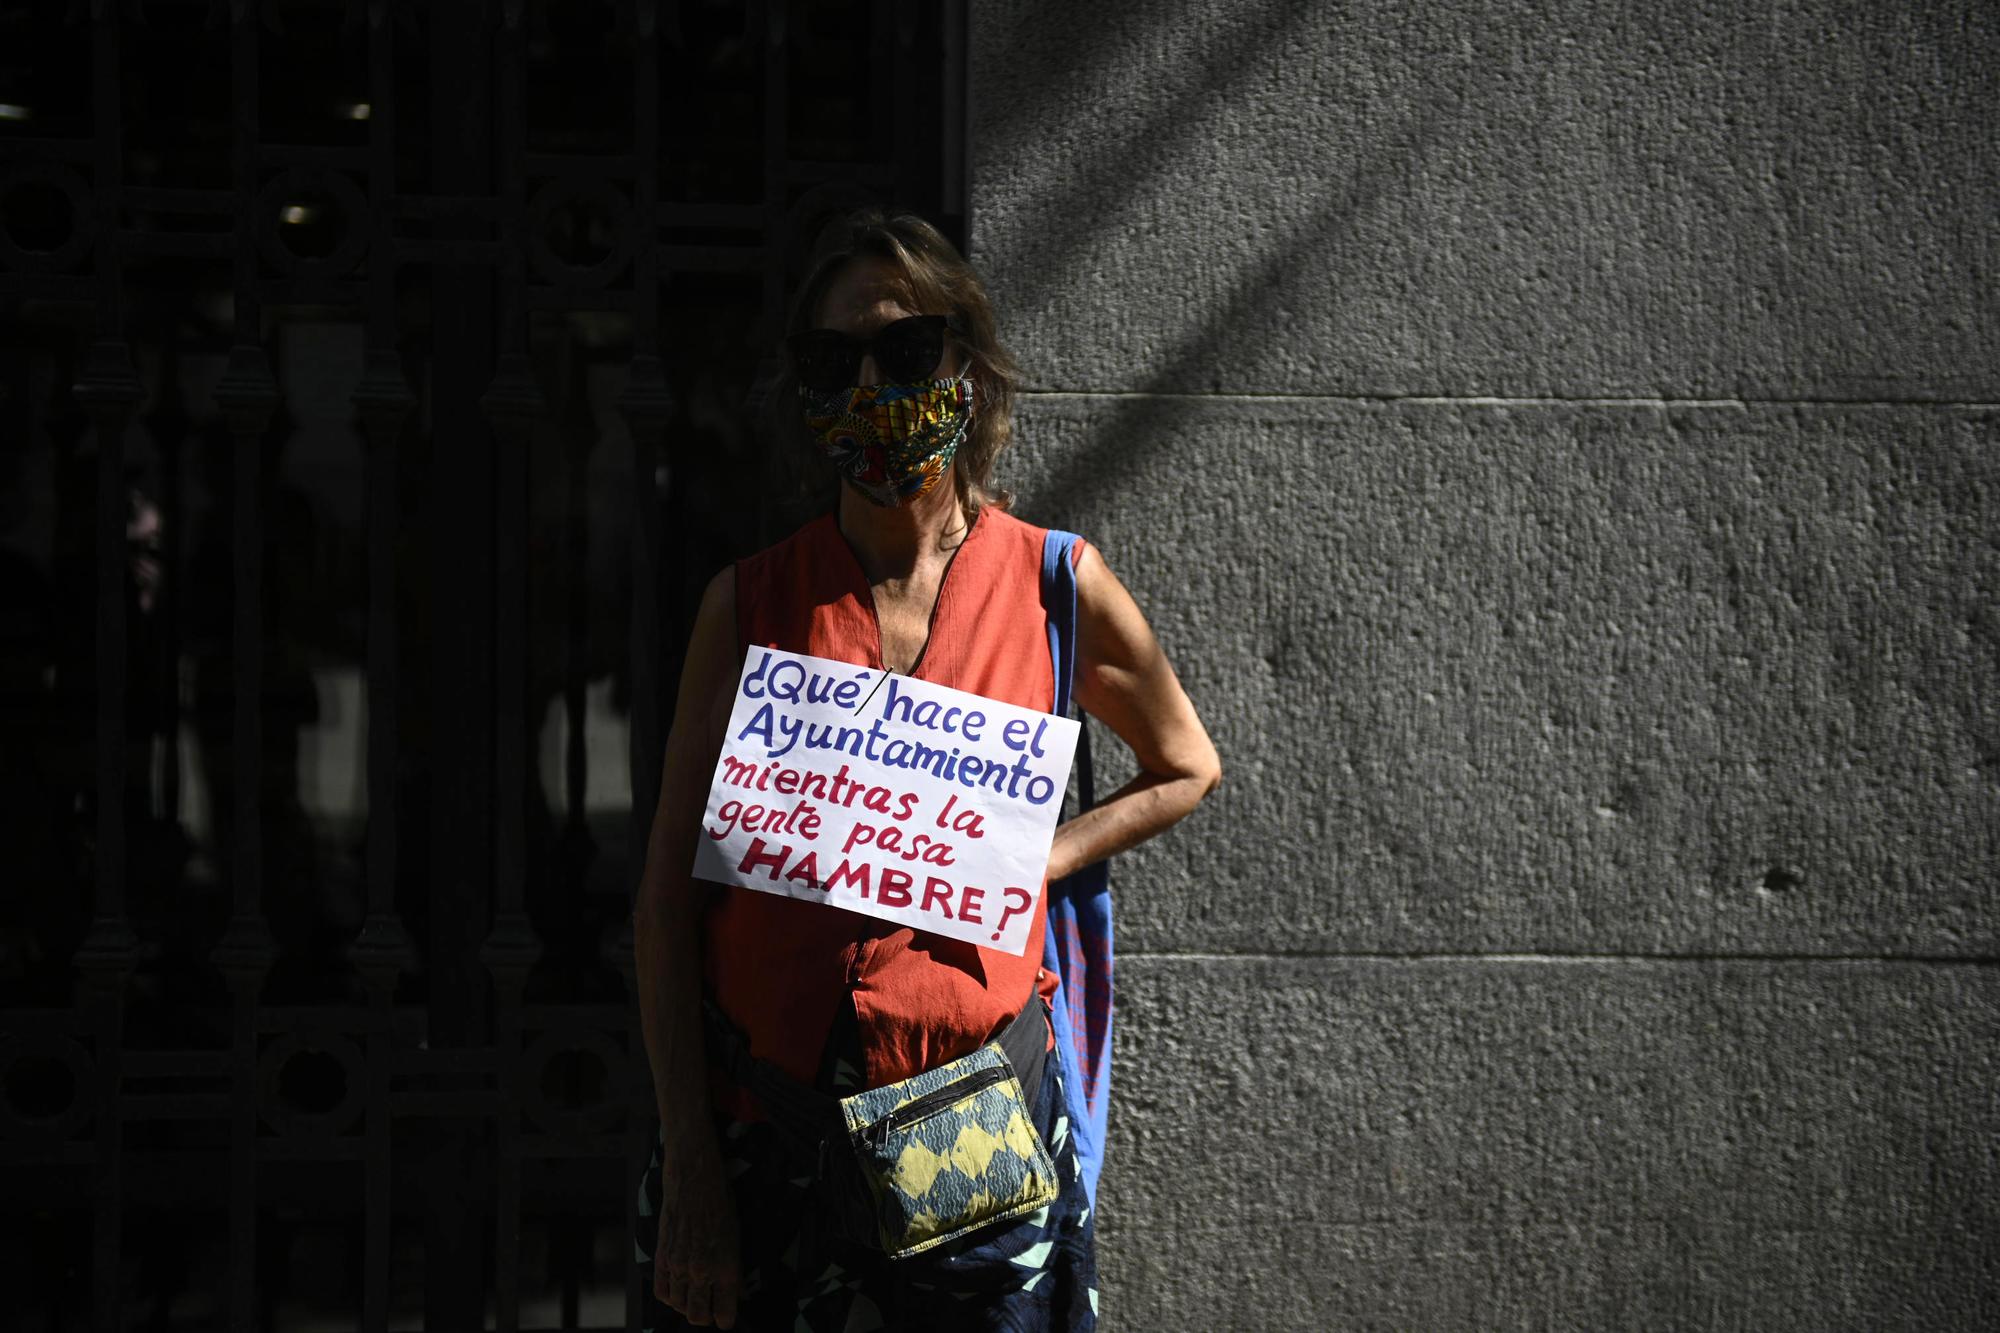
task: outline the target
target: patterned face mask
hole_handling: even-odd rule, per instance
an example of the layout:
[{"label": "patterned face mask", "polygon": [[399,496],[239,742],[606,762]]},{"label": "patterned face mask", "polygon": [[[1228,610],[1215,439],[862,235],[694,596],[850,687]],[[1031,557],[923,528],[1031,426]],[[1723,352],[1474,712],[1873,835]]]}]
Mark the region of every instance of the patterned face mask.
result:
[{"label": "patterned face mask", "polygon": [[958,377],[907,384],[884,383],[823,392],[800,386],[800,397],[806,424],[819,447],[845,479],[872,502],[883,507],[896,507],[928,493],[945,475],[970,423],[973,384],[963,371]]}]

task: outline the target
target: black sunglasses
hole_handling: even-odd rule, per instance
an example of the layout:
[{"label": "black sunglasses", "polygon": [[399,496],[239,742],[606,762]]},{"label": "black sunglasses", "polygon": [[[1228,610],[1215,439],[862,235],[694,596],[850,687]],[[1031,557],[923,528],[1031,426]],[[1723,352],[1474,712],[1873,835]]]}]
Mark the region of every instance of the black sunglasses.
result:
[{"label": "black sunglasses", "polygon": [[830,392],[857,385],[861,360],[870,354],[890,383],[912,383],[932,378],[942,358],[946,331],[957,332],[955,321],[947,315],[916,315],[893,321],[868,338],[855,337],[832,329],[812,329],[788,335],[785,344],[799,382],[812,390]]}]

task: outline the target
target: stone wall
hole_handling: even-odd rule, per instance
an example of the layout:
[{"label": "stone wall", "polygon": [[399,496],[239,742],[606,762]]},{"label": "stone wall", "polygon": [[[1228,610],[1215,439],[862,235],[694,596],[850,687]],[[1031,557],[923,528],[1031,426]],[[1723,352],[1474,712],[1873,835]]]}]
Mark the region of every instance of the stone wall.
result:
[{"label": "stone wall", "polygon": [[1024,516],[1091,536],[1146,609],[1224,755],[1225,786],[1186,826],[1113,864],[1121,953],[1112,1142],[1099,1219],[1107,1324],[1115,1328],[1968,1328],[2000,1324],[2000,903],[2000,314],[2000,9],[1989,4],[1565,0],[1551,5],[1152,0],[1095,6],[1013,1],[972,5],[970,244],[1032,382],[1003,474]]}]

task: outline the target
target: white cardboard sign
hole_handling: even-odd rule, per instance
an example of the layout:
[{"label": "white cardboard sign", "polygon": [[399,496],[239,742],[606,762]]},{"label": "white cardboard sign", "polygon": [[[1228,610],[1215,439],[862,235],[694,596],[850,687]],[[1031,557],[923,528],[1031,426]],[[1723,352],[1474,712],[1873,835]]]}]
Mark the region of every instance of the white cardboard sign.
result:
[{"label": "white cardboard sign", "polygon": [[749,649],[708,799],[692,871],[699,878],[841,907],[1018,955],[1024,952],[1079,731],[1078,722],[890,672],[768,648]]}]

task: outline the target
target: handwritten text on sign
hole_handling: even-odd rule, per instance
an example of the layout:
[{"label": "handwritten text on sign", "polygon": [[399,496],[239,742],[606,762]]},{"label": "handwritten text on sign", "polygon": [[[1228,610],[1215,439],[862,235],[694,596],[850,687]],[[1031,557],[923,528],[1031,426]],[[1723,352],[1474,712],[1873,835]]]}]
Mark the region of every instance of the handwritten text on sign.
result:
[{"label": "handwritten text on sign", "polygon": [[692,873],[702,878],[837,906],[1019,955],[1024,953],[1078,734],[1077,722],[913,678],[812,656],[753,646],[748,653],[709,797]]}]

